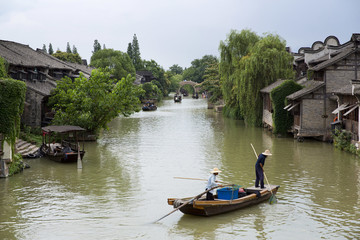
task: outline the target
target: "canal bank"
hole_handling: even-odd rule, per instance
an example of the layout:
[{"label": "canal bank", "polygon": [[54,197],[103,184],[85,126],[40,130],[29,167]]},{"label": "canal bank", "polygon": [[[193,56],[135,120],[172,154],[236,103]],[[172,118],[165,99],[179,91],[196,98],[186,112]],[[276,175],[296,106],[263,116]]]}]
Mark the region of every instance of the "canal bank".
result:
[{"label": "canal bank", "polygon": [[[111,122],[108,131],[103,132],[97,142],[87,142],[85,148],[87,152],[83,161],[83,169],[78,171],[75,164],[60,164],[44,158],[29,160],[31,168],[8,179],[0,179],[1,188],[0,199],[4,207],[0,214],[0,239],[208,239],[356,239],[360,232],[358,220],[360,212],[359,161],[356,156],[334,149],[331,144],[308,140],[300,143],[291,138],[273,138],[269,132],[260,128],[247,127],[244,122],[223,118],[221,114],[207,109],[206,100],[200,99],[184,98],[180,104],[175,104],[172,98],[158,105],[157,111],[137,113],[128,118],[120,117]],[[174,209],[166,203],[167,197],[183,197],[194,196],[204,191],[205,182],[177,179],[173,177],[185,177],[208,178],[210,170],[216,167],[222,170],[218,179],[246,186],[253,186],[255,178],[255,159],[250,143],[260,152],[269,148],[274,155],[266,160],[265,169],[270,183],[281,185],[277,194],[278,202],[275,206],[265,203],[246,209],[208,218],[189,216],[176,212],[155,224],[150,223]]]}]

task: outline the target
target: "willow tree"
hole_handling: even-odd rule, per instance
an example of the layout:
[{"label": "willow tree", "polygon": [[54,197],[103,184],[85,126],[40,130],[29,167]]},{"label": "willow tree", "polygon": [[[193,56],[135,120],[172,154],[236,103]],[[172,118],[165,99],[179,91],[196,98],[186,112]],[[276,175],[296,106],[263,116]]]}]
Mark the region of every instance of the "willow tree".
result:
[{"label": "willow tree", "polygon": [[255,33],[249,30],[243,30],[239,32],[235,30],[231,30],[230,34],[228,34],[226,41],[221,41],[219,47],[220,55],[219,70],[220,78],[220,82],[222,90],[224,100],[226,104],[225,109],[225,115],[235,118],[241,118],[239,102],[237,100],[238,91],[238,87],[235,81],[236,81],[235,71],[239,68],[239,61],[245,56],[249,54],[250,50],[261,38]]},{"label": "willow tree", "polygon": [[269,34],[258,41],[250,50],[248,54],[240,59],[239,64],[235,71],[235,83],[238,93],[238,101],[241,113],[248,124],[256,126],[260,126],[262,122],[262,97],[260,93],[260,90],[279,79],[293,79],[294,75],[292,64],[293,57],[286,51],[286,43],[277,35]]}]

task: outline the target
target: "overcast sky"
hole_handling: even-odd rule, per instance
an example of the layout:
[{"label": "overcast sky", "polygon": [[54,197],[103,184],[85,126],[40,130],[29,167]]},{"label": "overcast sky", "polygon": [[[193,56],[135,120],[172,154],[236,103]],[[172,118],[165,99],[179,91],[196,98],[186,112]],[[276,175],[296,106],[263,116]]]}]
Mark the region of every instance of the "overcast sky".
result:
[{"label": "overcast sky", "polygon": [[67,41],[71,46],[75,45],[81,57],[89,61],[92,54],[94,39],[98,40],[102,46],[126,52],[128,44],[133,38],[133,34],[137,35],[142,59],[149,60],[153,59],[166,70],[173,64],[177,64],[184,68],[190,66],[192,60],[201,58],[205,55],[212,55],[219,56],[218,46],[221,40],[225,40],[231,29],[238,30],[249,29],[260,35],[267,33],[277,34],[285,40],[292,51],[297,52],[300,47],[310,47],[314,41],[324,41],[327,36],[334,35],[343,43],[349,41],[352,33],[360,33],[360,0],[228,0],[78,0],[0,0],[0,39],[12,41],[28,45],[33,49],[42,48],[44,43],[47,48],[51,42],[54,50],[66,51]]}]

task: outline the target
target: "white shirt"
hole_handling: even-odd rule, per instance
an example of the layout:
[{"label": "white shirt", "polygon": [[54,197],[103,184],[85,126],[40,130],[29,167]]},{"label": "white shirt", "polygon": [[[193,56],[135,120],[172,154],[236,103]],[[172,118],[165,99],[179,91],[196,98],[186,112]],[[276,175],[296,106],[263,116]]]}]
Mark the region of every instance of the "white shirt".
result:
[{"label": "white shirt", "polygon": [[[208,182],[206,186],[206,188],[207,190],[217,186],[219,185],[216,182],[216,176],[215,174],[211,174],[211,175],[208,180]],[[214,189],[210,191],[209,192],[213,194],[214,193]]]}]

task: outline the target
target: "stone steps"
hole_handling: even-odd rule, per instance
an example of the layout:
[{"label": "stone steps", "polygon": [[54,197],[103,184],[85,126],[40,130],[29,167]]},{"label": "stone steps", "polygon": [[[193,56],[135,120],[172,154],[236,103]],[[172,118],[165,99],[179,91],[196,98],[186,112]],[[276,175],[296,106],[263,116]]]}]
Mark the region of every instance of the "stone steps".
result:
[{"label": "stone steps", "polygon": [[21,154],[23,158],[26,158],[30,156],[28,155],[36,154],[39,148],[39,147],[33,144],[27,142],[20,139],[17,139],[15,145],[16,153],[20,153]]}]

